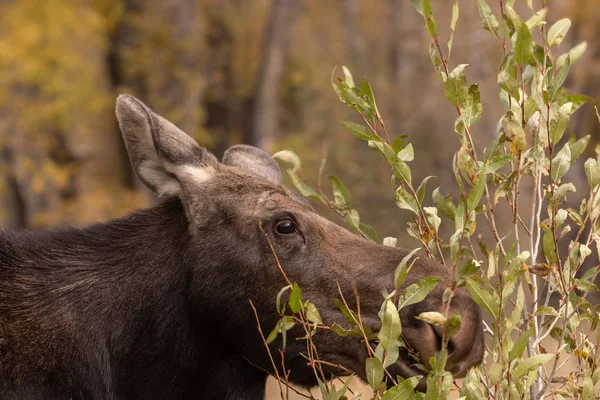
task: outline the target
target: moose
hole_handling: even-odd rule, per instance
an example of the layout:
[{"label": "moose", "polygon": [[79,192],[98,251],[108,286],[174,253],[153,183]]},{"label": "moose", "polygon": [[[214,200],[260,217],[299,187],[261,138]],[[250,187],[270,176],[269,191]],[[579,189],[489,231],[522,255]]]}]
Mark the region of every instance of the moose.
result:
[{"label": "moose", "polygon": [[[264,399],[266,377],[274,370],[258,328],[256,314],[262,330],[268,332],[276,325],[275,298],[285,283],[273,252],[287,275],[320,310],[324,323],[346,325],[343,315],[331,300],[338,296],[338,286],[352,304],[354,291],[360,294],[362,319],[376,330],[381,326],[377,315],[382,302],[382,289],[393,287],[394,270],[409,250],[374,244],[321,217],[303,197],[284,186],[278,163],[261,149],[241,144],[229,148],[220,161],[195,141],[130,94],[117,97],[116,114],[131,162],[140,180],[159,197],[157,205],[118,219],[80,229],[66,228],[44,231],[0,232],[0,399]],[[435,274],[443,279],[423,301],[400,310],[404,341],[417,352],[423,365],[441,349],[440,329],[414,317],[425,311],[441,311],[443,290],[451,284],[449,269],[425,256],[416,261],[404,285]],[[458,377],[482,361],[484,345],[480,310],[467,293],[458,288],[450,307],[462,317],[461,329],[450,338],[446,368]],[[328,373],[336,373],[341,366],[366,380],[365,361],[368,355],[364,341],[354,336],[340,337],[326,329],[315,334],[313,341]],[[306,349],[303,330],[290,329],[283,355],[290,382],[307,387],[317,384],[313,371],[301,354]],[[397,362],[388,368],[392,376],[424,375],[408,354],[401,354]],[[282,348],[281,337],[269,345],[274,349]],[[281,353],[272,350],[277,365],[281,365]]]}]

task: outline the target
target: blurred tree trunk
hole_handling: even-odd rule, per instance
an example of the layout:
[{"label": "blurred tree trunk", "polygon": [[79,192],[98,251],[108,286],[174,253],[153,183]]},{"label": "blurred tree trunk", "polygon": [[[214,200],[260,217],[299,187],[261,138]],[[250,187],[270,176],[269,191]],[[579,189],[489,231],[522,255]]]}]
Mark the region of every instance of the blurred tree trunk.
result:
[{"label": "blurred tree trunk", "polygon": [[358,72],[362,75],[366,71],[363,71],[362,65],[363,39],[358,27],[358,5],[357,0],[341,0],[342,4],[342,19],[346,40],[346,58],[351,70]]},{"label": "blurred tree trunk", "polygon": [[246,137],[245,142],[269,151],[272,147],[278,129],[279,107],[279,99],[278,86],[281,80],[290,41],[292,27],[298,13],[303,6],[304,0],[273,0],[272,6],[267,26],[265,30],[261,66],[258,71],[258,75],[256,81],[252,125],[251,129]]},{"label": "blurred tree trunk", "polygon": [[[0,142],[0,175],[3,179],[0,182],[0,226],[4,229],[24,229],[27,225],[27,208],[21,187],[15,175],[14,160],[14,150],[11,145],[11,141],[5,136]],[[9,117],[0,113],[0,131],[9,131]]]},{"label": "blurred tree trunk", "polygon": [[[405,0],[387,0],[388,17],[387,24],[388,60],[388,79],[391,92],[388,98],[388,114],[386,120],[390,130],[397,131],[401,126],[403,107],[402,84],[405,79],[408,66],[410,63],[406,58],[403,52],[405,40],[403,40],[402,19]],[[393,93],[397,95],[390,95]]]},{"label": "blurred tree trunk", "polygon": [[[197,0],[176,0],[168,2],[157,1],[125,0],[125,11],[120,23],[112,37],[108,64],[113,86],[132,93],[148,104],[191,136],[200,141],[205,140],[202,134],[203,115],[202,110],[202,95],[204,72],[201,55],[204,44],[202,23]],[[128,179],[132,188],[145,191],[140,183],[130,169]],[[126,157],[125,147],[121,144],[121,154]],[[168,43],[168,45],[156,45],[156,43]]]},{"label": "blurred tree trunk", "polygon": [[[201,55],[204,44],[202,23],[196,0],[174,0],[169,2],[132,0],[125,0],[125,14],[117,31],[113,38],[113,50],[109,61],[114,86],[127,88],[162,114],[191,136],[196,136],[203,121],[201,110],[203,79],[202,59]],[[162,42],[169,45],[158,46],[156,42]]]}]

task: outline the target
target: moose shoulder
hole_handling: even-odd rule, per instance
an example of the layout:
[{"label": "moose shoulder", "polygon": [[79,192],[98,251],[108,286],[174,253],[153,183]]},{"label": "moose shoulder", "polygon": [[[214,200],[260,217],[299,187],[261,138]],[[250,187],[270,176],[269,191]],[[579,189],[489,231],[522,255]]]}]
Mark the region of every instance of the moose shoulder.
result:
[{"label": "moose shoulder", "polygon": [[[361,310],[365,323],[377,328],[382,289],[393,286],[393,271],[408,251],[370,243],[319,216],[303,198],[282,186],[282,176],[276,161],[259,149],[242,145],[229,148],[221,162],[173,125],[130,95],[119,96],[116,112],[129,155],[139,178],[161,198],[160,204],[119,219],[81,229],[0,234],[0,399],[263,399],[267,373],[272,367],[258,331],[249,300],[255,305],[264,331],[271,331],[277,320],[274,310],[275,297],[285,282],[260,226],[268,236],[290,280],[298,282],[305,297],[317,304],[325,323],[345,323],[342,315],[332,301],[337,295],[337,282],[350,300],[355,286],[361,297]],[[441,310],[443,291],[450,281],[448,270],[423,256],[415,263],[406,285],[431,274],[444,278],[425,300],[400,311],[404,338],[419,354],[423,364],[439,350],[441,337],[435,328],[413,317],[421,312]],[[451,307],[462,315],[462,328],[450,341],[447,369],[459,376],[482,360],[483,340],[479,309],[464,291],[458,290]],[[357,337],[341,337],[324,330],[313,337],[321,358],[333,365],[341,365],[365,378],[366,345]],[[311,369],[300,355],[305,343],[292,339],[303,332],[289,331],[285,360],[292,382],[308,387],[316,383]],[[412,376],[421,373],[407,354],[390,367],[391,375]],[[277,340],[271,346],[281,348]]]}]

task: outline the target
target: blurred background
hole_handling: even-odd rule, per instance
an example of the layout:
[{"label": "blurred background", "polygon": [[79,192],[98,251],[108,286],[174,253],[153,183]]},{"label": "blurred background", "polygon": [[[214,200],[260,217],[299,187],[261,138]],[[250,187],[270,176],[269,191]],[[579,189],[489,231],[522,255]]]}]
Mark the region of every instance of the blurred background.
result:
[{"label": "blurred background", "polygon": [[[330,84],[332,68],[347,64],[357,80],[366,74],[373,85],[381,113],[392,136],[407,134],[417,156],[412,165],[415,182],[430,174],[437,177],[429,187],[441,186],[444,194],[454,189],[451,159],[459,146],[453,128],[456,110],[444,98],[442,83],[436,75],[428,57],[429,40],[421,18],[407,0],[0,0],[0,226],[4,229],[41,228],[65,224],[80,225],[116,217],[153,203],[153,197],[133,175],[114,115],[115,97],[120,93],[132,93],[219,156],[230,146],[237,143],[253,144],[271,152],[290,148],[302,157],[306,179],[314,185],[321,159],[327,154],[327,172],[338,176],[353,193],[353,204],[361,213],[361,220],[373,226],[380,236],[397,236],[403,247],[417,247],[405,234],[406,213],[399,210],[393,202],[389,170],[384,160],[344,130],[337,121],[355,119],[353,113],[339,102]],[[497,121],[503,114],[498,98],[497,75],[503,52],[493,36],[481,28],[475,0],[460,0],[460,17],[456,31],[451,66],[468,62],[468,80],[480,83],[484,117],[472,130],[477,143],[488,143],[495,134]],[[572,68],[566,87],[600,101],[600,2],[596,0],[550,0],[549,23],[568,16],[574,23],[562,47],[565,51],[586,39],[589,45],[584,57]],[[587,106],[574,117],[571,128],[579,136],[592,134],[588,157],[598,141],[598,123],[592,106]],[[442,43],[448,38],[451,0],[433,1]],[[577,186],[585,183],[582,167],[574,167],[571,178]],[[496,1],[488,1],[497,14]],[[332,213],[322,212],[336,221]]]},{"label": "blurred background", "polygon": [[[406,134],[415,147],[416,159],[412,164],[416,179],[435,174],[430,190],[440,185],[444,194],[452,190],[451,159],[459,144],[453,131],[455,111],[443,96],[443,87],[431,65],[427,50],[429,41],[421,19],[408,0],[57,0],[0,0],[0,225],[5,229],[38,228],[64,224],[78,225],[120,216],[130,210],[151,204],[153,197],[138,182],[130,167],[113,112],[117,93],[132,93],[218,155],[237,142],[257,145],[272,153],[284,148],[296,151],[304,161],[307,180],[315,185],[319,163],[326,152],[328,161],[326,172],[337,175],[350,188],[362,219],[384,236],[406,237],[404,220],[409,216],[394,205],[386,163],[341,127],[338,121],[356,118],[351,111],[339,102],[330,84],[333,66],[348,65],[357,80],[366,75],[372,83],[381,112],[392,135]],[[502,115],[495,81],[503,52],[491,34],[481,29],[475,0],[462,0],[451,65],[469,62],[468,79],[480,84],[485,118],[473,128],[476,140],[486,144],[495,134],[497,121]],[[572,71],[566,86],[600,100],[600,3],[596,0],[552,0],[548,20],[569,17],[574,23],[562,47],[567,50],[581,41],[589,40],[588,51]],[[590,133],[596,141],[597,121],[592,107],[586,106],[576,117],[572,127],[579,136]],[[443,43],[448,37],[451,1],[435,1],[434,6]],[[583,177],[582,169],[573,168]]]}]

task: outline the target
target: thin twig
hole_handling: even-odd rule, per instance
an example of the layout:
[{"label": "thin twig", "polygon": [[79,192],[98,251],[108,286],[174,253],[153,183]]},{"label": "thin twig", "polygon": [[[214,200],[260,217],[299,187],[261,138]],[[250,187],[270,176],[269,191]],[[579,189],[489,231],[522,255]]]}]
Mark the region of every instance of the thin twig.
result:
[{"label": "thin twig", "polygon": [[281,385],[281,379],[275,362],[273,358],[269,347],[262,331],[260,324],[260,322],[257,311],[251,299],[249,301],[254,313],[257,325],[261,338],[266,349],[274,371],[276,377],[278,381],[279,388],[281,397],[285,399],[283,389]]}]

